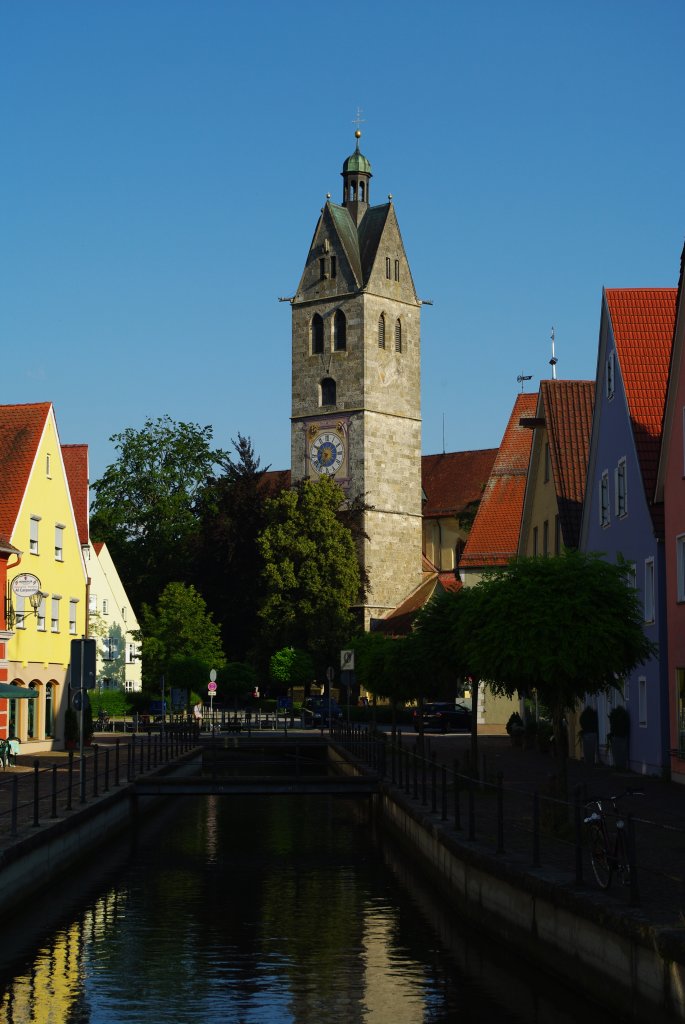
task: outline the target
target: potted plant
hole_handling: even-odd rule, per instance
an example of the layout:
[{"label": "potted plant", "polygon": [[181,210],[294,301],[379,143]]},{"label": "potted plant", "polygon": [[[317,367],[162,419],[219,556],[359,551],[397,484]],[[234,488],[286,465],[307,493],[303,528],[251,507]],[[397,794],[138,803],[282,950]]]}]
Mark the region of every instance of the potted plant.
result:
[{"label": "potted plant", "polygon": [[506,730],[509,735],[514,746],[522,746],[525,730],[521,715],[517,712],[513,712],[506,725]]},{"label": "potted plant", "polygon": [[65,712],[64,725],[65,749],[70,750],[75,750],[78,744],[79,738],[79,729],[78,716],[76,712],[72,707],[68,707]]},{"label": "potted plant", "polygon": [[608,735],[614,767],[621,769],[626,767],[628,759],[629,714],[624,705],[618,705],[609,712],[609,720],[610,730]]},{"label": "potted plant", "polygon": [[588,764],[594,764],[597,758],[598,742],[598,715],[596,709],[590,706],[586,706],[581,713],[579,717],[580,730],[579,739],[582,745],[583,755],[583,760]]}]

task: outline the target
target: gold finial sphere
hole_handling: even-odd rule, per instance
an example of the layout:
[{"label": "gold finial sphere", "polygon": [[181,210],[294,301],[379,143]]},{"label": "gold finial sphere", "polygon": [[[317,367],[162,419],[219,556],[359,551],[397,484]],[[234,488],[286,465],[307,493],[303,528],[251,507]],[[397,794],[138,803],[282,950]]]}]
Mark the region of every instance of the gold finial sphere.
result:
[{"label": "gold finial sphere", "polygon": [[360,139],[362,134],[361,132],[358,128],[355,132],[355,138],[359,139],[359,137]]}]

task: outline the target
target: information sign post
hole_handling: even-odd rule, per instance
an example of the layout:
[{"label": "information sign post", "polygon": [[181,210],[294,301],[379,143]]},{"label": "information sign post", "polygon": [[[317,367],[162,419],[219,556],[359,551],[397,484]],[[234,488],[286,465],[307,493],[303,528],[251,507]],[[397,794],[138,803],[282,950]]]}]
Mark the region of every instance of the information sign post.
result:
[{"label": "information sign post", "polygon": [[215,735],[215,726],[213,712],[213,700],[217,690],[217,685],[216,681],[217,673],[213,668],[210,672],[210,681],[208,684],[208,692],[210,699],[210,720],[212,724],[212,735]]}]

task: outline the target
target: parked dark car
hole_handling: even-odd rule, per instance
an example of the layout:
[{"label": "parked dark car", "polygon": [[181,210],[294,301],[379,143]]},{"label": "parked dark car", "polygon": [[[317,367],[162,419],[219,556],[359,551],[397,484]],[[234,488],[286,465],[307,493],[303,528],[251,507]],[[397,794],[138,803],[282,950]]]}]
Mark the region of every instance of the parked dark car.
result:
[{"label": "parked dark car", "polygon": [[422,720],[424,731],[437,731],[443,733],[450,731],[469,731],[471,727],[471,711],[466,705],[459,702],[454,703],[446,702],[424,703],[422,711],[417,708],[413,714],[413,722],[416,732],[420,731],[420,725]]},{"label": "parked dark car", "polygon": [[303,724],[306,726],[312,725],[316,727],[327,726],[329,723],[329,712],[331,721],[336,721],[342,718],[342,711],[336,700],[332,698],[330,699],[326,696],[308,697],[303,704]]}]

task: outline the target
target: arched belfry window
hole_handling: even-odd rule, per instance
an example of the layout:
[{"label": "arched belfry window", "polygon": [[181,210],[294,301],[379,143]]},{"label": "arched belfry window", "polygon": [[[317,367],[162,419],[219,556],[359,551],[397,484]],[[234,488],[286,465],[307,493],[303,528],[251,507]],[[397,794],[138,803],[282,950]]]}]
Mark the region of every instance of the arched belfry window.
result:
[{"label": "arched belfry window", "polygon": [[385,347],[385,317],[382,313],[379,318],[378,327],[378,347],[384,349]]},{"label": "arched belfry window", "polygon": [[330,378],[324,378],[321,382],[320,388],[321,400],[321,405],[323,406],[336,404],[336,383],[334,379]]},{"label": "arched belfry window", "polygon": [[314,314],[311,327],[312,349],[312,354],[321,354],[324,350],[324,325],[322,317],[318,314]]},{"label": "arched belfry window", "polygon": [[402,329],[400,319],[398,318],[395,325],[395,352],[402,352]]},{"label": "arched belfry window", "polygon": [[341,310],[337,310],[334,317],[334,351],[342,351],[346,350],[346,319],[345,315]]}]

